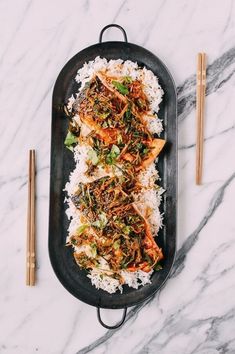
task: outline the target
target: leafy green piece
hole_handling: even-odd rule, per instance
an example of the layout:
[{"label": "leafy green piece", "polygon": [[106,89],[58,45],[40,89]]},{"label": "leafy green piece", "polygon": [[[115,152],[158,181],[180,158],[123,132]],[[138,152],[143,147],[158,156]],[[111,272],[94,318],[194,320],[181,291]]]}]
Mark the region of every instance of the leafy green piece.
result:
[{"label": "leafy green piece", "polygon": [[[159,191],[161,188],[162,187],[157,184],[156,184],[153,186],[156,191]],[[163,189],[163,192],[161,194],[165,191]]]},{"label": "leafy green piece", "polygon": [[111,111],[106,111],[108,112],[98,113],[98,116],[103,119],[107,118],[111,113]]},{"label": "leafy green piece", "polygon": [[109,156],[111,155],[109,153],[106,158],[106,163],[110,165],[113,165],[114,163],[113,159]]},{"label": "leafy green piece", "polygon": [[91,252],[94,259],[97,255],[97,245],[95,243],[91,243],[90,245],[91,249]]},{"label": "leafy green piece", "polygon": [[120,240],[116,240],[113,245],[114,249],[116,250],[120,248]]},{"label": "leafy green piece", "polygon": [[157,271],[161,270],[162,268],[163,267],[159,264],[157,264],[154,266],[154,270]]},{"label": "leafy green piece", "polygon": [[86,82],[84,86],[84,90],[89,88],[91,84],[91,82],[89,81],[87,82]]},{"label": "leafy green piece", "polygon": [[131,231],[131,227],[126,225],[122,228],[123,233],[127,235],[129,235]]},{"label": "leafy green piece", "polygon": [[99,217],[101,224],[101,225],[103,229],[106,225],[108,221],[108,220],[105,213],[103,211],[100,215],[99,213]]},{"label": "leafy green piece", "polygon": [[74,150],[73,146],[66,146],[66,148],[72,152],[74,151]]},{"label": "leafy green piece", "polygon": [[111,151],[111,155],[112,154],[116,156],[118,156],[120,154],[120,150],[118,146],[116,145],[112,145]]},{"label": "leafy green piece", "polygon": [[133,261],[134,261],[134,257],[133,256],[129,256],[127,257],[123,260],[121,264],[121,268],[123,269],[127,268],[128,265]]},{"label": "leafy green piece", "polygon": [[132,79],[130,76],[125,76],[123,80],[123,82],[127,84],[132,83],[133,80]]},{"label": "leafy green piece", "polygon": [[127,87],[121,83],[117,81],[113,80],[112,83],[114,86],[121,94],[126,95],[130,92],[129,91]]},{"label": "leafy green piece", "polygon": [[131,109],[129,106],[125,113],[125,118],[128,120],[130,120],[131,114]]},{"label": "leafy green piece", "polygon": [[105,228],[106,224],[107,226],[108,220],[105,213],[103,212],[102,211],[99,215],[98,221],[97,219],[96,221],[92,223],[92,226],[96,227],[100,229],[101,229]]},{"label": "leafy green piece", "polygon": [[99,161],[99,160],[98,156],[95,150],[92,149],[88,151],[88,157],[91,162],[93,165],[97,165]]},{"label": "leafy green piece", "polygon": [[77,138],[74,134],[69,131],[68,132],[64,142],[65,146],[71,151],[73,151],[73,149],[72,145],[76,144],[77,142]]},{"label": "leafy green piece", "polygon": [[135,137],[135,138],[140,136],[141,135],[139,131],[135,131],[134,133],[133,131],[133,137]]},{"label": "leafy green piece", "polygon": [[106,163],[110,165],[113,165],[116,161],[117,158],[120,154],[120,150],[118,146],[116,145],[112,145],[111,151],[107,154],[106,159]]},{"label": "leafy green piece", "polygon": [[117,227],[121,229],[124,227],[125,227],[125,225],[119,217],[116,217],[114,220]]},{"label": "leafy green piece", "polygon": [[146,155],[149,151],[149,149],[148,148],[144,148],[143,150],[143,154]]},{"label": "leafy green piece", "polygon": [[80,225],[76,231],[76,233],[78,236],[82,234],[89,226],[88,224],[84,224]]},{"label": "leafy green piece", "polygon": [[104,128],[107,128],[108,126],[107,122],[105,120],[102,124],[103,129]]},{"label": "leafy green piece", "polygon": [[140,142],[136,144],[136,146],[138,150],[142,150],[144,145],[142,145],[144,144]]},{"label": "leafy green piece", "polygon": [[102,224],[100,220],[96,220],[96,221],[92,223],[93,226],[99,229],[102,229]]},{"label": "leafy green piece", "polygon": [[118,134],[117,139],[117,143],[120,144],[123,142],[122,137],[122,135],[120,134]]},{"label": "leafy green piece", "polygon": [[144,256],[146,257],[144,257],[147,262],[151,265],[153,264],[153,260],[151,258],[148,254],[148,253],[145,252]]},{"label": "leafy green piece", "polygon": [[141,142],[140,142],[136,144],[136,148],[137,148],[141,155],[146,155],[149,151],[149,150],[146,145]]}]

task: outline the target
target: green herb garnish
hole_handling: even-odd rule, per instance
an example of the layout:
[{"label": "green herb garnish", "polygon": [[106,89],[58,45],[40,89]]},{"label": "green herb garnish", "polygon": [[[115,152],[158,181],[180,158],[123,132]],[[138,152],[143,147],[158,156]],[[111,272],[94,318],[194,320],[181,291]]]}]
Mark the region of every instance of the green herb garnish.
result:
[{"label": "green herb garnish", "polygon": [[116,250],[120,248],[120,240],[116,240],[113,245],[114,249]]},{"label": "green herb garnish", "polygon": [[114,81],[113,79],[112,83],[114,86],[121,94],[126,95],[130,92],[129,91],[127,87],[121,83],[117,81]]},{"label": "green herb garnish", "polygon": [[131,231],[131,227],[126,225],[126,226],[123,227],[122,230],[124,234],[129,235]]},{"label": "green herb garnish", "polygon": [[159,264],[157,264],[154,266],[154,270],[157,271],[161,270],[162,268],[163,267]]},{"label": "green herb garnish", "polygon": [[129,256],[127,257],[122,261],[121,266],[122,269],[125,268],[123,269],[127,268],[128,265],[133,261],[134,261],[134,257],[133,256]]},{"label": "green herb garnish", "polygon": [[122,139],[122,135],[120,134],[118,134],[117,138],[117,142],[118,144],[122,144],[123,140]]},{"label": "green herb garnish", "polygon": [[132,79],[130,76],[125,76],[123,80],[124,83],[128,84],[132,83],[133,80]]},{"label": "green herb garnish", "polygon": [[148,153],[149,151],[149,149],[148,148],[144,148],[143,151],[143,153],[144,155]]},{"label": "green herb garnish", "polygon": [[151,265],[153,264],[153,260],[151,258],[148,254],[149,253],[144,252],[144,257],[147,262]]},{"label": "green herb garnish", "polygon": [[117,147],[119,146],[113,145],[111,151],[112,154],[116,156],[118,156],[120,153],[120,149]]},{"label": "green herb garnish", "polygon": [[74,150],[73,146],[66,146],[66,148],[72,152],[74,151]]},{"label": "green herb garnish", "polygon": [[108,126],[107,122],[105,121],[101,124],[103,128],[107,128]]},{"label": "green herb garnish", "polygon": [[107,118],[111,113],[111,111],[106,111],[108,112],[98,113],[97,112],[98,117],[102,118],[103,119]]},{"label": "green herb garnish", "polygon": [[133,133],[133,137],[135,137],[135,138],[140,136],[141,135],[139,131],[134,131]]},{"label": "green herb garnish", "polygon": [[67,135],[65,139],[64,143],[66,147],[67,148],[71,151],[73,151],[73,145],[76,144],[77,144],[77,138],[74,134],[69,131],[68,131]]},{"label": "green herb garnish", "polygon": [[97,255],[97,245],[95,243],[91,243],[90,245],[91,249],[91,252],[94,259]]},{"label": "green herb garnish", "polygon": [[79,237],[89,226],[88,224],[83,224],[81,225],[80,225],[76,231],[76,233]]},{"label": "green herb garnish", "polygon": [[97,154],[95,150],[92,149],[88,151],[88,157],[92,164],[93,165],[97,165],[99,161],[98,155]]},{"label": "green herb garnish", "polygon": [[120,150],[118,146],[116,145],[112,145],[111,151],[107,154],[106,159],[106,163],[110,165],[113,165],[116,161],[117,158],[120,154]]},{"label": "green herb garnish", "polygon": [[105,213],[103,212],[99,214],[99,219],[92,223],[92,226],[96,227],[100,229],[101,229],[105,228],[106,224],[107,226],[108,220]]},{"label": "green herb garnish", "polygon": [[131,109],[129,106],[127,110],[125,113],[125,117],[127,120],[128,122],[130,120],[131,116]]}]

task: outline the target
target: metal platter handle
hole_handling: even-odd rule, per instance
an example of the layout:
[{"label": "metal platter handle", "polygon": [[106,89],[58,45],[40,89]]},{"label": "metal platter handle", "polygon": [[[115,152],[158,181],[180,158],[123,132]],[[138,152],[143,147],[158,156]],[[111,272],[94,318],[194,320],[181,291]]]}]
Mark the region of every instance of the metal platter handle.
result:
[{"label": "metal platter handle", "polygon": [[102,40],[103,34],[107,29],[111,27],[115,27],[121,30],[123,34],[124,38],[124,41],[127,42],[128,42],[127,37],[127,35],[124,29],[124,28],[117,24],[110,24],[106,26],[101,30],[99,38],[99,43],[102,43]]},{"label": "metal platter handle", "polygon": [[108,329],[116,329],[122,326],[126,318],[127,308],[124,308],[123,311],[123,315],[121,321],[116,324],[112,326],[107,325],[102,321],[100,313],[100,307],[97,307],[97,314],[98,320],[102,326]]}]

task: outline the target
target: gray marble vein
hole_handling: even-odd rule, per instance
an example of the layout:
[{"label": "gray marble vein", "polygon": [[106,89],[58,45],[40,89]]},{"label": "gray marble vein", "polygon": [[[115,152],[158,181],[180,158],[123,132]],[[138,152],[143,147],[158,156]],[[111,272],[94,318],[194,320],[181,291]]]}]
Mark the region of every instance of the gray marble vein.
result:
[{"label": "gray marble vein", "polygon": [[[228,82],[230,78],[234,75],[235,71],[235,47],[233,47],[230,49],[208,66],[207,71],[207,84],[206,95],[209,95],[215,92]],[[179,87],[177,91],[178,95],[178,119],[181,123],[195,107],[196,103],[196,96],[195,92],[196,84],[196,76],[192,75],[190,78],[186,79],[184,83]]]},{"label": "gray marble vein", "polygon": [[[216,138],[219,136],[220,136],[232,131],[235,127],[234,123],[233,125],[215,134],[209,136],[204,139],[204,141],[208,141]],[[184,150],[194,148],[196,144],[194,143],[187,145],[179,145],[178,150]]]},{"label": "gray marble vein", "polygon": [[19,21],[19,22],[16,27],[12,34],[12,35],[0,59],[0,65],[1,65],[8,50],[14,41],[15,37],[20,29],[25,20],[25,18],[28,14],[29,12],[33,1],[31,0],[29,0],[26,4],[26,5],[23,12],[22,16]]},{"label": "gray marble vein", "polygon": [[89,9],[90,7],[90,0],[85,0],[84,3],[83,7],[86,13]]},{"label": "gray marble vein", "polygon": [[186,258],[188,253],[192,247],[193,247],[197,240],[199,236],[199,234],[209,221],[223,201],[224,194],[226,190],[226,189],[234,179],[235,177],[235,171],[223,184],[216,192],[210,202],[209,207],[206,214],[200,222],[200,223],[196,229],[195,229],[191,235],[189,235],[181,248],[177,253],[175,261],[172,272],[171,277],[175,277],[176,276],[183,270],[184,266],[185,258]]},{"label": "gray marble vein", "polygon": [[230,1],[230,7],[228,12],[228,16],[225,22],[225,26],[224,27],[223,32],[226,32],[227,30],[230,26],[232,21],[233,9],[234,4],[233,1]]},{"label": "gray marble vein", "polygon": [[115,24],[120,14],[123,10],[124,6],[127,4],[127,0],[123,0],[121,4],[117,10],[115,14],[111,23]]},{"label": "gray marble vein", "polygon": [[145,46],[147,42],[150,37],[153,30],[154,30],[154,26],[157,25],[158,19],[160,15],[161,17],[161,11],[162,11],[165,4],[164,0],[162,1],[161,1],[157,8],[155,12],[152,16],[152,20],[148,22],[146,30],[146,34],[142,41],[141,45],[144,46]]},{"label": "gray marble vein", "polygon": [[[165,346],[178,335],[182,332],[182,326],[178,326],[178,330],[177,327],[178,321],[172,316],[166,324],[165,322],[162,329],[159,333],[155,333],[145,345],[145,346],[138,351],[134,351],[132,352],[138,354],[149,353],[153,353],[155,349],[159,350]],[[234,318],[235,311],[230,311],[219,317],[214,316],[212,317],[206,318],[202,320],[192,321],[191,323],[187,323],[187,327],[183,331],[189,332],[194,329],[199,329],[206,324],[210,324],[207,331],[206,340],[205,339],[207,350],[209,351],[211,343],[216,342],[216,337],[220,328],[221,324],[226,323]],[[161,331],[168,331],[168,325],[170,328],[173,324],[174,328],[174,333],[170,334],[165,341],[166,342],[161,343],[161,346],[157,344],[157,338],[161,335]],[[192,350],[188,349],[187,354],[200,353],[200,348],[205,348],[205,343],[200,343]],[[230,343],[234,343],[235,339],[232,340],[224,344],[228,347]],[[225,352],[219,351],[220,354]],[[176,316],[179,316],[178,312]]]},{"label": "gray marble vein", "polygon": [[80,312],[79,310],[75,313],[74,317],[73,322],[72,321],[70,332],[63,347],[61,351],[61,353],[64,353],[68,345],[75,333],[76,328]]}]

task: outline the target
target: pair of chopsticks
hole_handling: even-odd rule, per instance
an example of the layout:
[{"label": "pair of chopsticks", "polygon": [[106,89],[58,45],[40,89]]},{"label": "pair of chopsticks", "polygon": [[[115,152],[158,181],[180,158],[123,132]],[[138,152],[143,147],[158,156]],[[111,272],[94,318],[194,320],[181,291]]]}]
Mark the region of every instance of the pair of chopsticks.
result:
[{"label": "pair of chopsticks", "polygon": [[35,182],[35,150],[29,150],[29,165],[28,188],[28,201],[27,224],[27,238],[26,271],[26,285],[31,286],[35,286],[35,258],[36,260],[35,253],[35,189],[36,191]]},{"label": "pair of chopsticks", "polygon": [[206,80],[206,53],[198,53],[197,62],[197,86],[196,109],[196,123],[197,127],[196,146],[196,184],[199,185],[202,183],[202,178],[203,156],[203,152],[204,130],[204,120],[205,102]]}]

